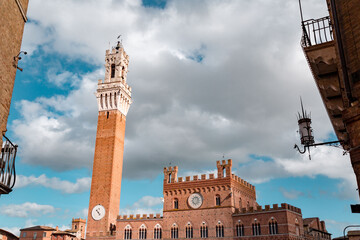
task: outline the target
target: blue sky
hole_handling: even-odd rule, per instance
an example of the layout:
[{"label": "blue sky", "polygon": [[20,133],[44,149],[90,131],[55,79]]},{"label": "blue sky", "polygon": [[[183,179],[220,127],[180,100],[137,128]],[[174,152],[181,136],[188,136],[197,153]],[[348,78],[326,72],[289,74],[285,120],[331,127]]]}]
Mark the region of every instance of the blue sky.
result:
[{"label": "blue sky", "polygon": [[[312,161],[293,150],[294,143],[298,143],[296,113],[299,109],[299,95],[303,99],[305,107],[312,112],[314,133],[317,142],[334,138],[333,131],[299,44],[301,32],[297,1],[278,0],[270,2],[258,1],[142,1],[137,0],[109,1],[51,1],[31,0],[21,49],[29,52],[18,64],[25,70],[17,73],[8,125],[8,137],[19,145],[17,164],[18,181],[12,194],[0,197],[0,226],[17,234],[19,228],[37,225],[57,226],[69,229],[72,217],[86,218],[89,195],[97,116],[97,106],[94,94],[97,80],[104,77],[104,50],[115,44],[117,35],[122,34],[124,48],[130,57],[128,82],[132,89],[134,101],[127,116],[127,123],[120,213],[161,213],[162,181],[162,169],[170,163],[179,166],[181,176],[215,172],[216,162],[224,156],[233,159],[233,172],[256,186],[258,203],[262,205],[286,202],[302,209],[303,217],[317,216],[326,221],[327,229],[335,236],[339,236],[344,226],[359,223],[355,215],[350,213],[350,204],[358,201],[354,175],[347,155],[343,156],[341,148],[319,147],[312,151]],[[328,15],[325,1],[305,0],[303,4],[305,18],[315,18]]]}]

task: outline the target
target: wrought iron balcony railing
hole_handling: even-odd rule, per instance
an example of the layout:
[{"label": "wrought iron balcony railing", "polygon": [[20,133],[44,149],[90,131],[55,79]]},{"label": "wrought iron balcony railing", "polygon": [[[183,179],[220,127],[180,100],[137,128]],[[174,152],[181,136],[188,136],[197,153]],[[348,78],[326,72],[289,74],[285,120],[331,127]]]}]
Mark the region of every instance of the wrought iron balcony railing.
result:
[{"label": "wrought iron balcony railing", "polygon": [[303,47],[308,47],[328,42],[333,40],[333,33],[331,21],[329,16],[317,19],[311,19],[304,21],[302,21],[302,27],[303,33],[301,43]]},{"label": "wrought iron balcony railing", "polygon": [[3,136],[3,143],[2,148],[0,154],[0,195],[3,194],[7,194],[11,192],[13,187],[14,187],[16,179],[15,162],[16,155],[18,146],[13,144],[4,134]]}]

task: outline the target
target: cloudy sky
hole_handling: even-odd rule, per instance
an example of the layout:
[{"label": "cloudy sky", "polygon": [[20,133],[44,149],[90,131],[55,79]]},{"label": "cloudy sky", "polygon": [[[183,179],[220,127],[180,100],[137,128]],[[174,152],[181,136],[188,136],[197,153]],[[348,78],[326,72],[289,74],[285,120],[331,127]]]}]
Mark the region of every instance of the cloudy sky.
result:
[{"label": "cloudy sky", "polygon": [[[298,142],[296,113],[300,110],[299,98],[302,97],[305,106],[312,114],[314,133],[317,142],[334,139],[334,134],[300,45],[301,32],[298,0],[185,0],[118,0],[87,1],[63,0],[30,0],[22,47],[28,54],[18,63],[25,71],[17,73],[7,135],[20,146],[17,164],[17,186],[10,195],[0,197],[0,227],[18,234],[20,228],[36,225],[58,226],[64,229],[70,227],[72,217],[87,218],[91,172],[94,150],[97,119],[97,104],[94,94],[98,80],[104,77],[104,51],[116,43],[117,36],[122,34],[124,48],[130,57],[128,84],[132,87],[133,103],[127,116],[123,179],[120,213],[156,213],[162,211],[162,168],[170,164],[179,166],[179,177],[214,172],[217,160],[233,158],[233,172],[256,186],[259,205],[287,202],[302,209],[303,217],[319,217],[326,222],[328,230],[337,237],[345,226],[358,221],[350,212],[350,204],[358,201],[354,175],[347,155],[343,156],[343,150],[333,147],[319,147],[312,150],[312,161],[292,148]],[[303,0],[304,19],[328,16],[325,0]]]}]

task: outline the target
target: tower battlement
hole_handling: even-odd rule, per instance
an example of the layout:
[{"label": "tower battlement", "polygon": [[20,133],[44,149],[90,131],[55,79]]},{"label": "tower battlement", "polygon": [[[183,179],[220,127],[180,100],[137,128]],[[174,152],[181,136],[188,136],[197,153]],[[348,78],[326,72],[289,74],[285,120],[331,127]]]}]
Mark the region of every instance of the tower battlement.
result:
[{"label": "tower battlement", "polygon": [[286,203],[281,203],[280,207],[278,204],[273,204],[271,209],[270,205],[265,205],[263,209],[263,207],[259,205],[255,208],[253,207],[245,208],[241,208],[237,214],[244,214],[253,213],[266,212],[282,210],[289,210],[299,214],[302,214],[301,209]]},{"label": "tower battlement", "polygon": [[[214,184],[214,182],[219,180],[228,179],[228,185],[232,184],[237,186],[246,188],[250,190],[255,190],[255,186],[254,186],[243,179],[231,173],[232,161],[231,159],[226,160],[216,161],[218,173],[217,171],[217,178],[213,172],[207,175],[205,174],[200,175],[200,178],[198,175],[182,177],[177,177],[178,170],[178,166],[174,166],[164,167],[164,190],[170,188],[176,188],[176,184],[192,183],[196,184],[198,182],[201,186],[206,180],[206,182],[210,181],[209,184]],[[221,184],[227,184],[222,181]]]},{"label": "tower battlement", "polygon": [[128,67],[129,61],[129,57],[126,53],[121,43],[119,41],[117,45],[111,51],[107,49],[105,56],[105,76],[104,80],[98,80],[98,86],[96,94],[97,99],[98,103],[98,107],[99,111],[119,110],[125,117],[128,112],[130,106],[132,102],[131,95],[131,87],[126,83],[127,77]]}]

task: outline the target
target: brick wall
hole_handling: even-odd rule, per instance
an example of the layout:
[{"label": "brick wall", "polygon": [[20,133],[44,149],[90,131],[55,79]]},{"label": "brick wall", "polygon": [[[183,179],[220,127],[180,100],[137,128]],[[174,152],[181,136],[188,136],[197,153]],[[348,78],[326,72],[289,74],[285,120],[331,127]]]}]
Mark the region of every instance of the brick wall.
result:
[{"label": "brick wall", "polygon": [[[108,235],[110,223],[114,224],[119,211],[122,173],[125,131],[126,117],[117,110],[112,110],[110,111],[100,111],[98,117],[98,121],[93,168],[92,182],[91,185],[87,233],[94,234],[95,231],[97,234]],[[99,204],[104,206],[106,213],[104,218],[98,221],[94,221],[91,215],[91,212],[94,206],[98,205]]]},{"label": "brick wall", "polygon": [[[14,58],[20,51],[25,21],[22,15],[16,0],[9,0],[5,1],[0,1],[0,30],[1,34],[0,43],[0,86],[1,84],[0,93],[0,131],[2,132],[6,131],[7,121],[9,113],[12,94],[16,72],[16,68],[13,67]],[[28,0],[19,0],[25,14],[26,14],[28,5]],[[0,144],[2,141],[0,138]]]}]

